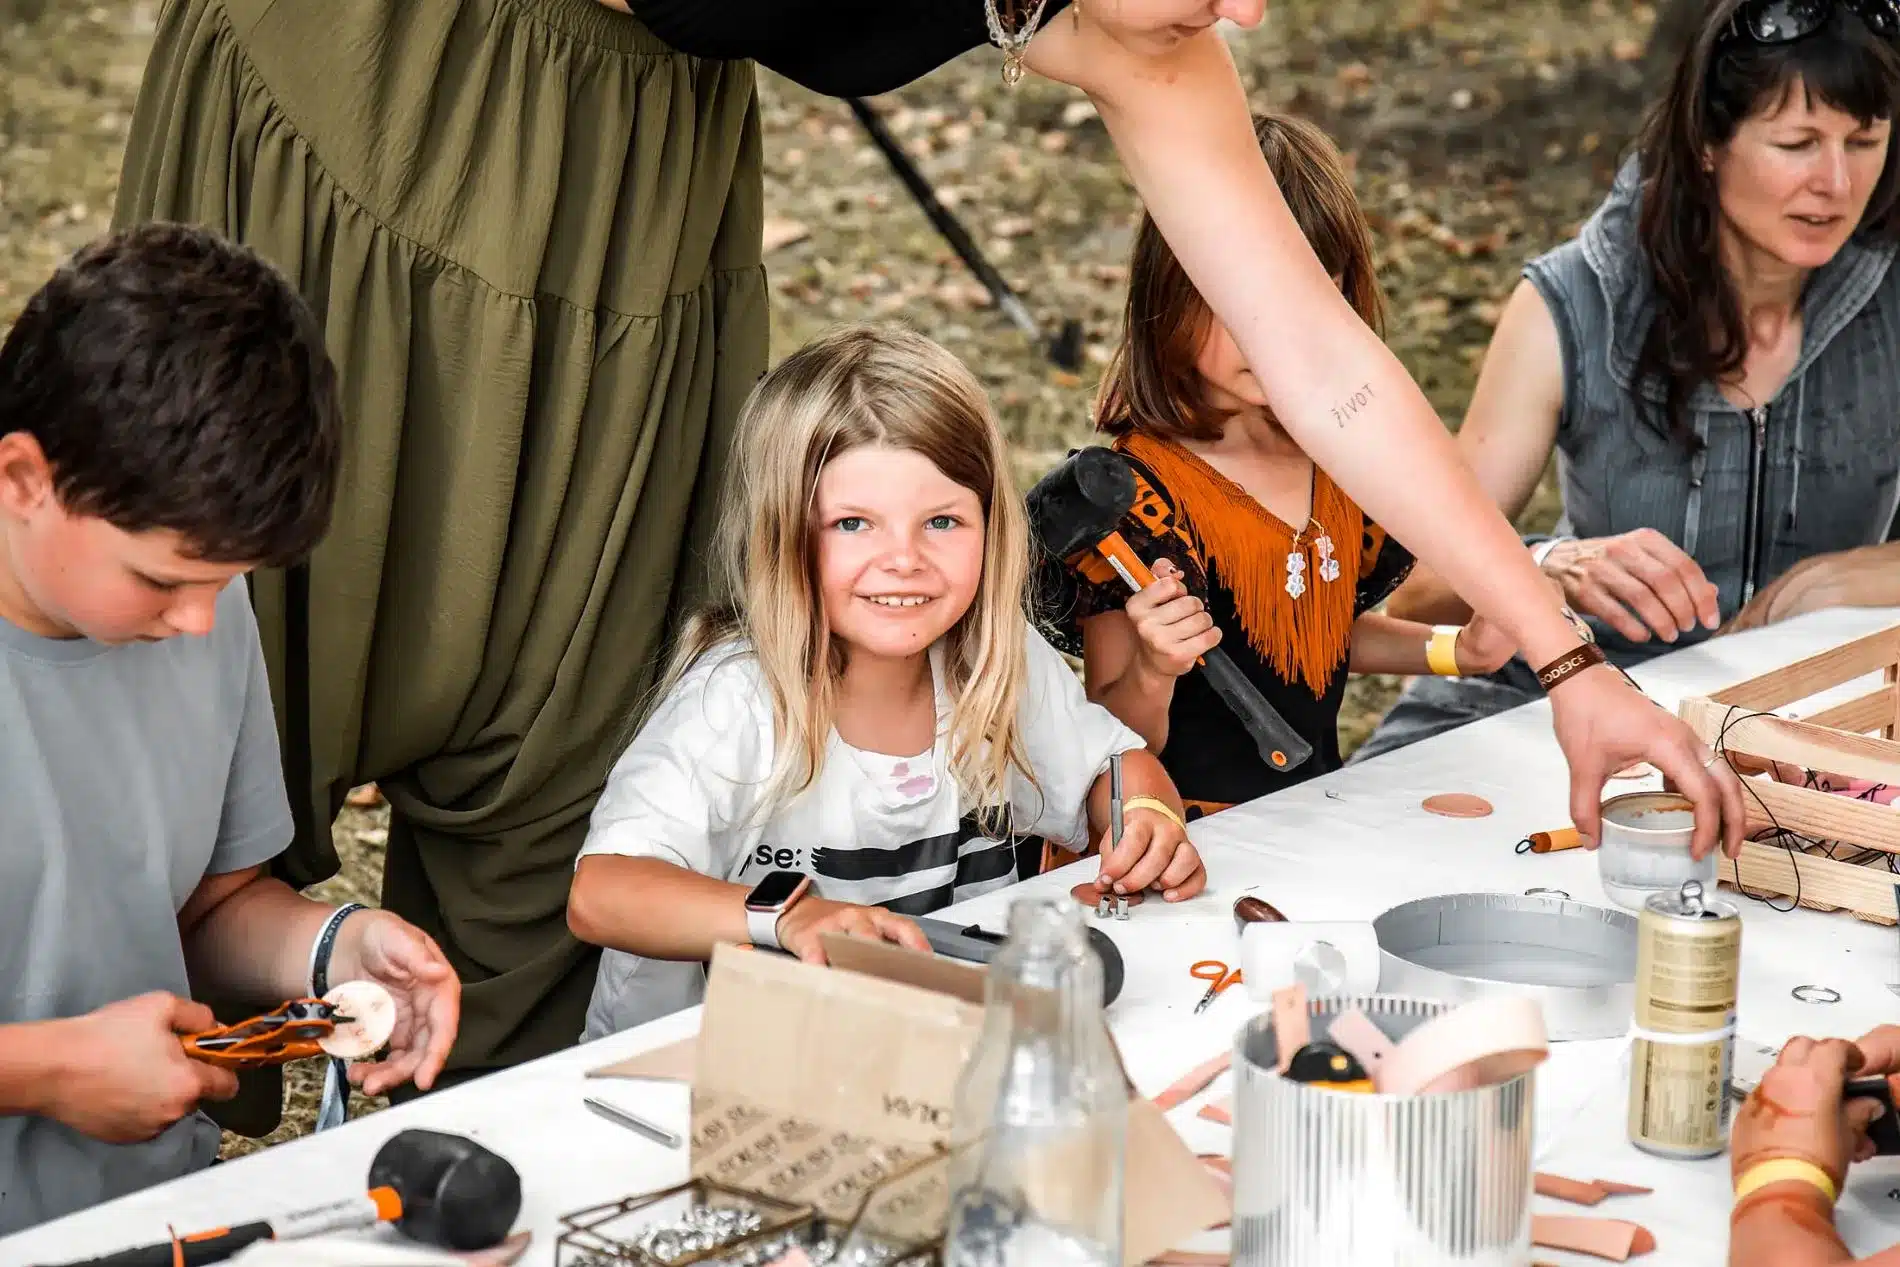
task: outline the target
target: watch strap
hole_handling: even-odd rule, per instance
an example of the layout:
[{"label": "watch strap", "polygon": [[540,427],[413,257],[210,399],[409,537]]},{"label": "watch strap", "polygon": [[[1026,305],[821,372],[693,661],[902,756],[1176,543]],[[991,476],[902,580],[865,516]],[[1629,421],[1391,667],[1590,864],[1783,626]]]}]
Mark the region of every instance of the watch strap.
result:
[{"label": "watch strap", "polygon": [[755,946],[774,950],[783,949],[777,937],[777,924],[781,916],[789,906],[766,910],[755,910],[748,906],[746,910],[746,918],[749,942]]}]

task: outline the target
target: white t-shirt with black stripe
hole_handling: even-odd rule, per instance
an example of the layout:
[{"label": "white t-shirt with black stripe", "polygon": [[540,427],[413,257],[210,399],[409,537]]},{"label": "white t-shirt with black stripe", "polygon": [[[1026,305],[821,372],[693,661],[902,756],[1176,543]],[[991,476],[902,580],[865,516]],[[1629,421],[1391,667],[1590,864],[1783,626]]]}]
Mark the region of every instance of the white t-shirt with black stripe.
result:
[{"label": "white t-shirt with black stripe", "polygon": [[[1016,882],[1017,841],[988,838],[977,825],[976,805],[964,803],[948,770],[948,709],[938,648],[930,656],[937,689],[938,740],[931,751],[906,758],[855,750],[832,732],[818,781],[771,813],[761,813],[760,798],[774,761],[774,738],[769,699],[750,648],[735,643],[710,653],[684,675],[613,768],[593,815],[582,853],[656,858],[746,886],[775,870],[802,871],[820,896],[921,916]],[[1010,789],[1009,821],[1016,836],[1046,839],[1076,850],[1088,844],[1087,795],[1112,755],[1143,746],[1138,735],[1086,697],[1081,683],[1053,647],[1032,629],[1028,633],[1026,683],[1018,714],[1024,752],[1037,784],[1016,774]],[[650,960],[608,949],[603,955],[584,1037],[594,1039],[698,1003],[704,990],[703,964]]]}]

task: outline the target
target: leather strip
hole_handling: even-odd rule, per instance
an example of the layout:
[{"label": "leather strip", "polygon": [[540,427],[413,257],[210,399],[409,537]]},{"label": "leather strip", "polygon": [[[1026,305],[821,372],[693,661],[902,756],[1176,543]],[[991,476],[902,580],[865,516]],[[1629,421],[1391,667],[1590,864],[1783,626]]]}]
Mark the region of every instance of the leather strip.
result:
[{"label": "leather strip", "polygon": [[1606,658],[1601,648],[1592,642],[1586,642],[1538,670],[1537,677],[1539,684],[1547,693],[1568,678],[1594,665],[1605,663]]},{"label": "leather strip", "polygon": [[1232,1054],[1230,1050],[1211,1058],[1187,1072],[1153,1098],[1153,1104],[1164,1113],[1171,1110],[1202,1092],[1231,1067]]},{"label": "leather strip", "polygon": [[1395,1047],[1387,1035],[1359,1009],[1354,1008],[1337,1017],[1329,1027],[1330,1040],[1353,1057],[1377,1085],[1385,1063]]},{"label": "leather strip", "polygon": [[1506,1081],[1541,1063],[1548,1055],[1548,1039],[1539,1002],[1526,996],[1510,995],[1477,999],[1440,1014],[1411,1032],[1383,1062],[1383,1077],[1378,1089],[1385,1094],[1408,1095],[1455,1092]]},{"label": "leather strip", "polygon": [[1647,1229],[1628,1221],[1576,1216],[1550,1216],[1533,1214],[1532,1219],[1532,1244],[1543,1247],[1562,1249],[1620,1262],[1656,1249],[1656,1238]]},{"label": "leather strip", "polygon": [[1222,1125],[1232,1126],[1232,1098],[1224,1098],[1219,1100],[1209,1102],[1200,1109],[1197,1116]]},{"label": "leather strip", "polygon": [[1294,1054],[1311,1041],[1307,997],[1303,986],[1295,984],[1275,990],[1270,998],[1277,1051],[1279,1073],[1284,1074]]},{"label": "leather strip", "polygon": [[1653,1189],[1605,1180],[1583,1181],[1538,1171],[1534,1177],[1535,1192],[1539,1195],[1592,1207],[1612,1195],[1646,1195]]}]

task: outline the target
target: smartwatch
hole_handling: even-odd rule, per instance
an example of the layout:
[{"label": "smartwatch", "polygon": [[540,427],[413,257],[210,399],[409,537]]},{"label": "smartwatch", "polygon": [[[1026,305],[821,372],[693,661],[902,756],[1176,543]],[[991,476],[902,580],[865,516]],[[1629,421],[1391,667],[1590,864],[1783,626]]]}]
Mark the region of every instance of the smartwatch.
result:
[{"label": "smartwatch", "polygon": [[752,945],[775,950],[782,949],[777,934],[777,924],[782,915],[807,894],[811,886],[811,878],[803,872],[781,870],[765,875],[747,894],[745,904],[748,938]]}]

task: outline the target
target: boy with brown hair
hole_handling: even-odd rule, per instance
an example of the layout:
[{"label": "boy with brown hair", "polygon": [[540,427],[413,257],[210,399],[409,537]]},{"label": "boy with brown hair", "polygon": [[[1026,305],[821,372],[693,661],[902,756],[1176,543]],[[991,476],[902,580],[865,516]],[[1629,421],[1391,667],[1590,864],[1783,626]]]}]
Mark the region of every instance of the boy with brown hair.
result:
[{"label": "boy with brown hair", "polygon": [[338,476],[341,422],[332,366],[304,301],[258,256],[197,229],[153,223],[84,247],[34,295],[0,347],[0,807],[0,1235],[208,1166],[218,1152],[220,1131],[196,1106],[235,1094],[233,1075],[186,1059],[178,1035],[216,1023],[192,994],[271,1005],[347,979],[375,979],[396,998],[400,1018],[385,1059],[353,1067],[350,1080],[372,1095],[409,1080],[426,1089],[443,1065],[459,1019],[459,982],[440,951],[423,933],[386,912],[311,902],[265,871],[293,835],[267,679],[244,574],[304,557],[327,530]]}]

